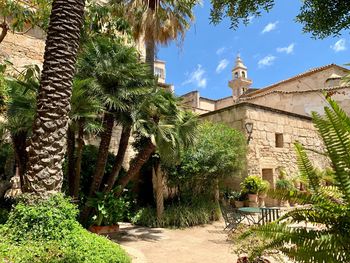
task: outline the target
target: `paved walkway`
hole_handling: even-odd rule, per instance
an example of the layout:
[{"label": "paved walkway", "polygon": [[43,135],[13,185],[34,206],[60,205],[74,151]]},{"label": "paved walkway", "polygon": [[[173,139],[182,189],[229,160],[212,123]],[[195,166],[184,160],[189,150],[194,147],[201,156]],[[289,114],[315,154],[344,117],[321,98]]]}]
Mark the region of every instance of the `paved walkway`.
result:
[{"label": "paved walkway", "polygon": [[133,257],[133,263],[230,263],[236,262],[236,256],[232,254],[232,244],[227,239],[226,233],[222,231],[224,222],[216,222],[209,225],[200,226],[184,229],[171,229],[153,228],[137,227],[127,223],[120,224],[120,233],[112,238],[124,247],[127,252]]}]

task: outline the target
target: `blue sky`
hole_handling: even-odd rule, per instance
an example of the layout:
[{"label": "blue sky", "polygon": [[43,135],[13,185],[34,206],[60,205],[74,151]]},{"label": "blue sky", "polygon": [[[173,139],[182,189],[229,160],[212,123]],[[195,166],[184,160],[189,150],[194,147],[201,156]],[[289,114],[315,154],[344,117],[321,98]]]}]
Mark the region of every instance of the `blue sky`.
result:
[{"label": "blue sky", "polygon": [[204,0],[203,6],[195,8],[196,22],[188,32],[181,49],[174,43],[166,47],[159,47],[158,58],[167,62],[167,83],[174,84],[176,94],[181,95],[193,90],[199,90],[202,96],[215,99],[231,95],[231,91],[227,84],[231,77],[231,70],[238,52],[240,53],[243,60],[248,69],[248,77],[253,80],[253,87],[258,89],[303,72],[311,68],[333,63],[343,65],[350,62],[350,36],[348,31],[338,38],[329,38],[321,40],[312,39],[310,34],[302,34],[302,25],[294,22],[295,16],[299,13],[300,1],[294,1],[276,0],[276,5],[270,13],[264,13],[261,17],[253,18],[248,26],[241,25],[236,31],[229,29],[229,21],[227,20],[216,26],[209,24],[210,0]]}]

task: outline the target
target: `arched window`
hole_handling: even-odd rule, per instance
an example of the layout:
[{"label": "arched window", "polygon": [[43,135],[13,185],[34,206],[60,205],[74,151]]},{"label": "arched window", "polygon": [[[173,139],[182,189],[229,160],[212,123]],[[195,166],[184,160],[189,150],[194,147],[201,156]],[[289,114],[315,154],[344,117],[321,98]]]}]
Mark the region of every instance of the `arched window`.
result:
[{"label": "arched window", "polygon": [[238,77],[238,72],[235,72],[234,77],[236,80]]},{"label": "arched window", "polygon": [[246,78],[246,75],[244,71],[242,71],[242,77],[245,78]]}]

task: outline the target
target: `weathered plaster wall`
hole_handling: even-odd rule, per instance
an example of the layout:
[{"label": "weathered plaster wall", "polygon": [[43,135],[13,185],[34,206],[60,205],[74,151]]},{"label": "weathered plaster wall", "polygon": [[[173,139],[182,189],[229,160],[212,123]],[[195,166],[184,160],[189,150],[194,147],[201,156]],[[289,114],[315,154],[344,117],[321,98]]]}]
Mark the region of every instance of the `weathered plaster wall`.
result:
[{"label": "weathered plaster wall", "polygon": [[[340,76],[343,76],[349,73],[336,66],[334,66],[317,72],[313,72],[304,76],[299,77],[293,80],[282,82],[274,87],[273,90],[290,91],[296,91],[317,90],[323,88],[327,86],[325,82],[332,74],[336,74]],[[266,91],[256,94],[266,94],[272,90],[266,89]],[[255,97],[254,93],[250,94]]]},{"label": "weathered plaster wall", "polygon": [[[303,115],[311,116],[311,112],[315,111],[322,114],[324,112],[323,110],[327,103],[321,91],[307,91],[309,92],[297,93],[272,93],[252,99],[246,100],[249,102],[274,108],[295,113]],[[347,113],[350,113],[350,87],[343,87],[345,88],[333,89],[336,93],[332,96],[342,107]]]},{"label": "weathered plaster wall", "polygon": [[216,101],[216,106],[215,108],[216,110],[224,108],[230,106],[234,104],[234,101],[232,96],[228,97],[225,98],[221,99],[220,99]]},{"label": "weathered plaster wall", "polygon": [[210,100],[205,98],[199,98],[199,108],[207,111],[213,111],[215,110],[215,106],[216,102],[214,100]]}]

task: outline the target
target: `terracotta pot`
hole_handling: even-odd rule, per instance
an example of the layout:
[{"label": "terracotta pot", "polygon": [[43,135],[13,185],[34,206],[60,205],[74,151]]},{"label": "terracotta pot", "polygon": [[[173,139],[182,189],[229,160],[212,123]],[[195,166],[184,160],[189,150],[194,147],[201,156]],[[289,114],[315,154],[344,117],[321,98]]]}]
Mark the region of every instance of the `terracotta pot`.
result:
[{"label": "terracotta pot", "polygon": [[235,200],[234,203],[234,204],[236,208],[240,208],[244,206],[244,201],[239,201]]},{"label": "terracotta pot", "polygon": [[102,235],[110,234],[115,233],[119,231],[119,226],[117,223],[116,225],[106,226],[94,226],[94,225],[89,227],[89,230],[90,232]]},{"label": "terracotta pot", "polygon": [[285,200],[279,200],[279,206],[282,207],[289,207],[289,202]]},{"label": "terracotta pot", "polygon": [[259,206],[257,202],[253,202],[249,201],[249,207],[258,207]]},{"label": "terracotta pot", "polygon": [[267,196],[267,195],[265,192],[264,194],[260,194],[258,195],[259,201],[259,206],[261,207],[265,207],[265,200]]},{"label": "terracotta pot", "polygon": [[248,198],[249,202],[256,202],[257,204],[258,199],[258,195],[256,194],[248,194]]}]

